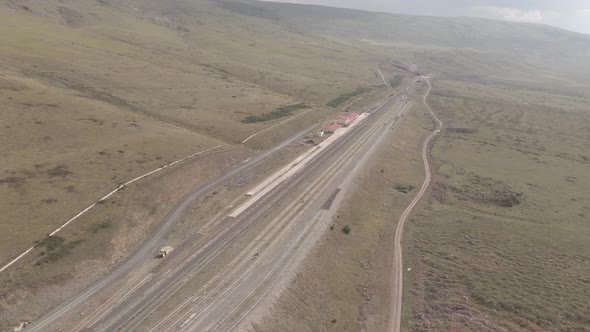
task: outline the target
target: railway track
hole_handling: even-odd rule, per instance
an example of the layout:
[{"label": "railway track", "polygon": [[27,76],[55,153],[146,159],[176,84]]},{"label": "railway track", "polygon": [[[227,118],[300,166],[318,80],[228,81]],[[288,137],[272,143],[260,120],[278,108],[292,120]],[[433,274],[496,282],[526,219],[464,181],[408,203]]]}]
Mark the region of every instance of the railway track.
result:
[{"label": "railway track", "polygon": [[[175,258],[174,271],[167,273],[166,282],[156,276],[153,280],[160,283],[157,287],[151,289],[149,284],[137,290],[136,295],[119,304],[123,307],[132,308],[127,313],[117,310],[113,310],[107,315],[100,318],[104,321],[115,321],[108,325],[98,322],[83,327],[101,330],[131,330],[136,327],[161,305],[172,297],[188,282],[206,267],[237,238],[243,235],[248,229],[274,206],[292,192],[293,188],[297,188],[327,160],[337,152],[339,147],[344,146],[355,135],[347,135],[332,149],[323,154],[309,167],[305,168],[300,175],[291,179],[284,185],[280,186],[264,197],[257,203],[257,207],[246,211],[237,219],[224,222],[228,226],[217,231],[203,241],[197,244],[193,250],[185,250],[186,254]],[[393,102],[386,102],[382,107],[391,107]],[[362,128],[358,128],[356,132],[362,132]]]},{"label": "railway track", "polygon": [[[384,100],[373,114],[361,125],[357,126],[317,157],[299,173],[278,186],[235,219],[227,217],[224,210],[209,221],[201,234],[195,235],[180,245],[172,256],[150,271],[136,271],[120,289],[69,331],[145,331],[151,327],[151,331],[200,331],[210,329],[224,330],[235,328],[264,297],[305,247],[314,240],[319,229],[329,224],[329,218],[325,218],[327,212],[320,207],[334,191],[327,192],[326,187],[334,186],[333,181],[354,166],[349,157],[361,155],[379,132],[391,127],[396,117],[409,109],[410,104],[400,103],[394,95]],[[195,279],[202,278],[203,272],[211,270],[220,257],[234,253],[226,265],[196,287]],[[249,238],[249,243],[243,248],[236,249],[235,242]],[[219,316],[222,311],[228,315]]]},{"label": "railway track", "polygon": [[[301,206],[300,202],[313,197],[343,169],[339,167],[349,155],[353,154],[363,147],[376,131],[383,130],[383,124],[388,122],[392,123],[395,116],[407,108],[403,108],[398,111],[386,114],[360,137],[349,135],[348,139],[358,139],[347,150],[342,151],[337,148],[319,158],[307,171],[288,183],[286,187],[277,188],[278,192],[269,194],[264,198],[272,200],[260,202],[256,208],[246,211],[247,215],[241,219],[253,221],[269,211],[259,206],[271,207],[291,192],[292,188],[296,188],[328,159],[338,152],[342,152],[334,162],[332,166],[320,174],[315,182],[308,186],[308,190],[292,200],[291,204],[276,218],[241,252],[221,271],[175,309],[163,320],[157,323],[152,329],[153,331],[166,330],[187,330],[187,321],[200,321],[207,311],[216,306],[226,308],[228,306],[219,306],[219,301],[240,281],[254,268],[255,264],[248,264],[252,256],[259,253],[256,263],[260,261],[265,257],[260,252],[267,243],[275,244],[284,237],[277,237],[277,233],[283,235],[302,214],[298,211],[304,210],[307,206]],[[212,256],[196,265],[191,262],[186,264],[194,268],[186,277],[174,283],[174,287],[160,288],[160,294],[166,294],[162,297],[149,296],[150,302],[145,309],[140,303],[137,308],[141,313],[131,317],[122,317],[117,323],[104,328],[108,330],[132,330],[139,327],[142,322],[158,307],[182,288],[186,283],[206,266],[213,259],[224,250],[224,245],[208,251]],[[182,268],[178,272],[186,275],[187,271]],[[201,305],[203,310],[197,311],[193,309]],[[343,140],[340,146],[344,145],[348,142]],[[254,212],[259,212],[254,215],[249,214]],[[201,296],[206,291],[207,296]],[[238,274],[236,271],[245,271]],[[227,281],[234,280],[233,284]],[[392,104],[386,104],[387,108]]]},{"label": "railway track", "polygon": [[[157,325],[152,331],[189,331],[186,322],[190,320],[197,322],[214,306],[226,308],[229,306],[218,306],[224,296],[246,277],[248,276],[267,252],[273,252],[271,247],[288,240],[288,232],[296,222],[303,222],[305,225],[301,231],[296,232],[299,236],[291,248],[303,248],[305,242],[324,220],[317,215],[312,218],[304,218],[306,210],[295,205],[290,207],[288,216],[281,215],[272,222],[283,220],[283,223],[277,226],[276,233],[280,230],[280,234],[270,234],[268,238],[263,240],[269,243],[265,251],[261,251],[262,244],[248,251],[244,250],[234,263],[241,262],[217,275],[224,276],[213,289],[207,288],[207,296],[199,298],[198,302],[193,301],[193,308],[185,310],[185,314],[177,318],[167,317],[168,321],[164,320]],[[292,201],[297,202],[301,199],[316,197],[322,190],[324,195],[320,197],[328,199],[331,194],[326,198],[325,188],[327,184],[342,176],[345,169],[340,167],[346,156],[335,161],[333,166],[320,175],[307,192],[302,194]],[[233,313],[237,311],[240,306],[256,293],[263,283],[268,281],[277,270],[288,266],[296,255],[295,251],[291,252],[287,251],[283,255],[280,263],[273,266],[250,294],[242,299],[237,306],[225,316],[224,320],[217,324],[217,329],[228,330],[225,326],[221,329],[225,321],[229,320]],[[364,147],[368,138],[356,144],[345,152],[344,156],[355,153]],[[256,262],[249,262],[245,257],[250,257],[254,253],[261,253]],[[194,325],[193,330],[205,330],[205,326]],[[325,211],[320,208],[317,214],[325,215]],[[202,309],[194,310],[204,303],[208,303]],[[317,205],[311,211],[317,211]],[[161,329],[165,326],[170,326],[166,329]],[[324,202],[323,198],[317,202]],[[199,290],[204,291],[205,287]]]}]

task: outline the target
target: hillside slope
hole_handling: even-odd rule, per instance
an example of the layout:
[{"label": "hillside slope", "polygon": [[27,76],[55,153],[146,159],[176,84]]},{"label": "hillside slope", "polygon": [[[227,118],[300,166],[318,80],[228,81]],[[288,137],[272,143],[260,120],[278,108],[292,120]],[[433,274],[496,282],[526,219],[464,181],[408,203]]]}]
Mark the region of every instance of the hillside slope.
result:
[{"label": "hillside slope", "polygon": [[260,18],[289,28],[300,33],[319,34],[325,37],[366,46],[381,46],[395,52],[410,56],[404,60],[418,63],[424,71],[450,72],[454,75],[485,75],[489,77],[507,78],[534,84],[534,76],[546,79],[555,79],[555,72],[589,85],[590,64],[584,60],[590,57],[590,36],[544,25],[499,21],[477,18],[450,18],[388,14],[308,5],[299,5],[245,1],[221,1],[220,6],[237,14]]},{"label": "hillside slope", "polygon": [[3,248],[0,255],[0,262],[4,263],[121,183],[159,167],[163,164],[220,144],[234,145],[250,135],[279,121],[248,124],[240,123],[245,117],[271,112],[284,105],[307,103],[314,107],[314,111],[305,115],[300,123],[286,127],[282,133],[273,133],[268,140],[261,139],[259,148],[264,148],[334,111],[323,106],[329,100],[359,87],[380,84],[374,73],[375,61],[358,55],[334,61],[334,45],[324,45],[318,37],[300,35],[240,16],[230,19],[229,13],[206,1],[189,2],[129,1],[0,1],[0,37],[3,41],[0,57],[0,86],[3,92],[0,98],[6,110],[0,116],[3,127],[0,149],[3,159],[0,169],[0,194],[7,199],[0,204],[5,213],[0,219]]}]

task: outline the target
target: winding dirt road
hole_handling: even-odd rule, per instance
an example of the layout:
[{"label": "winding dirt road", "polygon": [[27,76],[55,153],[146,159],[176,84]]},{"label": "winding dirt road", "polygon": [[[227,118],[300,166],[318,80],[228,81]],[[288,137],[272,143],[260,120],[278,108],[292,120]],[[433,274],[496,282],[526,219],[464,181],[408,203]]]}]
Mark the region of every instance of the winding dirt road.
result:
[{"label": "winding dirt road", "polygon": [[426,80],[428,84],[428,89],[423,98],[424,105],[427,107],[435,123],[435,127],[432,133],[426,139],[423,143],[422,150],[422,156],[426,176],[421,188],[416,196],[404,211],[401,216],[396,227],[394,238],[394,254],[393,258],[390,314],[388,331],[397,332],[401,331],[401,322],[403,298],[403,258],[402,245],[403,233],[406,221],[413,209],[419,202],[430,185],[432,175],[428,157],[430,143],[434,136],[438,134],[443,126],[442,122],[434,113],[426,100],[432,88],[430,81]]}]

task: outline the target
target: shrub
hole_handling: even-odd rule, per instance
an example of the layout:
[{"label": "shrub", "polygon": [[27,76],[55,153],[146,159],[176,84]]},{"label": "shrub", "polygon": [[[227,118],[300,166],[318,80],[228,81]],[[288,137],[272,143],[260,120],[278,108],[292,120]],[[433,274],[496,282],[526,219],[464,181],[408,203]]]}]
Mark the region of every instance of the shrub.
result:
[{"label": "shrub", "polygon": [[397,75],[391,79],[390,82],[390,86],[393,88],[395,88],[401,85],[402,82],[404,77],[403,75]]},{"label": "shrub", "polygon": [[411,185],[399,184],[395,186],[395,189],[405,194],[409,193],[413,188],[414,190],[414,186]]},{"label": "shrub", "polygon": [[371,90],[371,88],[364,87],[366,88],[360,88],[354,91],[344,94],[333,100],[327,103],[326,105],[332,107],[337,107],[339,106],[350,99],[354,97],[362,94],[366,92]]},{"label": "shrub", "polygon": [[90,229],[90,231],[94,234],[96,234],[98,231],[110,228],[112,225],[111,221],[109,220],[93,225]]},{"label": "shrub", "polygon": [[64,244],[65,240],[64,238],[58,235],[53,235],[55,236],[49,236],[42,240],[38,245],[40,247],[45,247],[48,251],[52,251],[58,249]]},{"label": "shrub", "polygon": [[64,165],[58,165],[54,167],[48,170],[47,169],[47,174],[51,177],[60,177],[65,178],[72,174],[72,173],[68,168],[68,166]]},{"label": "shrub", "polygon": [[351,227],[349,225],[345,225],[342,229],[342,231],[343,233],[348,235],[348,233],[349,235],[351,231]]},{"label": "shrub", "polygon": [[294,112],[298,110],[303,109],[309,108],[309,106],[300,102],[299,104],[288,105],[279,107],[275,111],[258,115],[248,116],[240,121],[243,123],[249,123],[264,122],[291,115]]},{"label": "shrub", "polygon": [[467,128],[446,128],[446,131],[450,133],[457,133],[470,134],[475,133],[478,131],[473,129]]},{"label": "shrub", "polygon": [[84,241],[82,240],[78,240],[67,243],[64,238],[58,235],[48,236],[36,246],[47,248],[46,251],[42,251],[39,256],[42,257],[40,260],[35,263],[35,265],[39,266],[45,263],[53,262],[58,260],[61,258],[70,254],[73,249]]}]

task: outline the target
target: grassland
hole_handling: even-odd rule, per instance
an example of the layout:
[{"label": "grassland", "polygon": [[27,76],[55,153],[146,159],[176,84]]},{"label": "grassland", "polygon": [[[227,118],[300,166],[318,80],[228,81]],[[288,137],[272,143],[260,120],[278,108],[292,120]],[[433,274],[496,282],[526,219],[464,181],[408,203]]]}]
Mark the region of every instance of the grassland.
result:
[{"label": "grassland", "polygon": [[[236,21],[226,19],[228,12],[216,4],[200,1],[170,5],[147,1],[120,3],[86,1],[72,2],[26,0],[17,4],[12,1],[0,1],[0,37],[3,41],[0,70],[0,97],[4,110],[0,116],[2,126],[0,149],[3,157],[0,167],[0,195],[4,198],[0,204],[3,214],[0,218],[0,262],[4,263],[121,183],[161,166],[166,163],[218,144],[233,145],[274,123],[277,109],[283,114],[302,104],[321,105],[353,84],[335,85],[328,80],[345,78],[354,71],[366,85],[378,82],[366,68],[373,65],[370,60],[355,58],[345,63],[323,63],[339,46],[338,42],[318,49],[315,38],[278,29],[275,35],[267,34],[252,38],[260,30],[274,25],[248,16]],[[267,148],[296,131],[322,120],[336,111],[320,106],[315,106],[316,110],[259,137],[252,145],[257,149]],[[300,45],[309,58],[303,59],[279,47],[282,43]],[[266,121],[246,125],[241,122],[246,116]],[[216,28],[204,34],[199,28],[202,24]],[[308,93],[305,89],[317,90],[320,85],[325,86],[323,93]],[[285,55],[260,62],[269,53]]]},{"label": "grassland", "polygon": [[590,170],[588,159],[590,116],[585,107],[587,100],[553,93],[540,93],[523,86],[507,89],[499,84],[482,84],[442,80],[436,81],[431,103],[449,127],[438,140],[432,151],[435,163],[436,183],[432,190],[432,197],[408,227],[407,266],[412,268],[412,282],[407,284],[407,327],[412,330],[461,331],[489,331],[502,329],[512,331],[583,331],[590,328],[588,277],[590,270],[590,229],[587,224],[589,192],[585,189],[590,185],[586,176]]},{"label": "grassland", "polygon": [[28,247],[120,184],[172,161],[223,142],[189,130],[157,121],[143,114],[124,112],[108,104],[82,97],[66,89],[48,86],[37,81],[5,74],[0,77],[1,94],[0,99],[3,104],[1,137],[3,158],[0,179],[1,208],[4,212],[0,218],[0,248],[0,262],[6,263],[9,258]]}]

